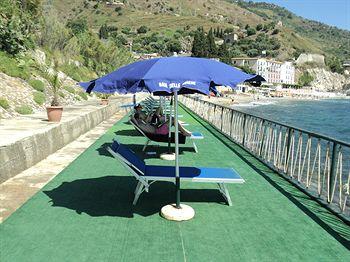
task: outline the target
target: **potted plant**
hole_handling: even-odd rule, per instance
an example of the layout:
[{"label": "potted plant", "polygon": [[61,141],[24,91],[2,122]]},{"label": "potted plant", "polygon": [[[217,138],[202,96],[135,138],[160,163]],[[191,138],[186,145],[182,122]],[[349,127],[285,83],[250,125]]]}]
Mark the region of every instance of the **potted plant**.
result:
[{"label": "potted plant", "polygon": [[48,73],[47,75],[47,79],[50,83],[52,87],[53,94],[53,98],[51,102],[51,106],[46,106],[48,118],[49,123],[50,122],[60,122],[62,116],[63,108],[60,104],[59,101],[59,96],[58,94],[60,89],[62,85],[60,79],[59,79],[57,71],[53,72],[55,73]]},{"label": "potted plant", "polygon": [[109,98],[110,94],[101,94],[100,99],[101,97],[101,105],[108,105],[109,103]]}]

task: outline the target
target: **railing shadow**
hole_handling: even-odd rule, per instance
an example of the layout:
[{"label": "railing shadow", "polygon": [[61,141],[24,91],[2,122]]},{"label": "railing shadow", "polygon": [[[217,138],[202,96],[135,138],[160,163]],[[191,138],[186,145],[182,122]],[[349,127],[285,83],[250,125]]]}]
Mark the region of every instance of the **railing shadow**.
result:
[{"label": "railing shadow", "polygon": [[[51,199],[52,207],[61,207],[73,210],[78,214],[86,213],[88,215],[93,217],[106,216],[131,218],[136,214],[143,216],[150,216],[158,213],[162,206],[175,202],[175,187],[173,183],[167,182],[159,182],[152,184],[149,193],[143,193],[140,198],[136,206],[133,206],[134,190],[136,186],[136,179],[130,176],[117,176],[107,176],[95,178],[84,179],[80,179],[69,182],[64,182],[59,186],[51,190],[42,191]],[[219,191],[214,189],[182,189],[181,194],[182,202],[206,202],[225,203]]]},{"label": "railing shadow", "polygon": [[[148,159],[159,158],[160,155],[164,153],[168,153],[168,147],[167,145],[153,144],[148,145],[146,150],[144,153],[142,150],[144,145],[136,144],[124,144],[133,151],[142,159]],[[103,144],[98,148],[95,150],[98,151],[99,155],[109,157],[114,157],[107,151],[107,147],[112,145],[112,141],[111,143],[105,143]],[[191,152],[191,153],[195,152],[195,151],[193,147],[185,146],[181,146],[180,145],[179,150],[180,155],[185,153],[186,152]],[[170,148],[170,152],[174,152],[174,147],[173,144]],[[152,152],[151,154],[148,152]]]},{"label": "railing shadow", "polygon": [[[184,107],[182,108],[202,126],[236,155],[240,158],[251,168],[260,175],[275,188],[292,202],[296,206],[331,235],[340,243],[350,251],[350,233],[349,226],[347,225],[329,211],[303,193],[290,183],[246,150],[241,146],[232,141],[209,123],[207,122],[198,120],[199,117],[196,114]],[[260,163],[258,166],[253,164],[256,160]]]}]

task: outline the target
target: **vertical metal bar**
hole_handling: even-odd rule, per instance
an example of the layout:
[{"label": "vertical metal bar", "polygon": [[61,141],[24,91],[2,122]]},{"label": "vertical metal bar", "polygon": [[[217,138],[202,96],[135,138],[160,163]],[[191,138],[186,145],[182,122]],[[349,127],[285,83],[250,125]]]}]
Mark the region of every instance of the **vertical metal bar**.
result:
[{"label": "vertical metal bar", "polygon": [[243,123],[242,127],[243,125],[242,129],[243,127],[243,131],[242,134],[243,132],[242,145],[245,146],[245,136],[246,122],[246,114],[244,114],[243,117]]},{"label": "vertical metal bar", "polygon": [[232,138],[232,124],[234,111],[232,110],[230,110],[231,112],[230,125],[230,129],[229,133],[231,138]]},{"label": "vertical metal bar", "polygon": [[224,123],[223,118],[223,113],[224,109],[222,106],[221,111],[221,125],[220,129],[222,132],[223,128],[223,121]]},{"label": "vertical metal bar", "polygon": [[334,184],[334,180],[336,168],[336,159],[337,147],[337,143],[335,142],[333,142],[332,157],[331,155],[332,161],[331,159],[330,176],[330,190],[331,192]]},{"label": "vertical metal bar", "polygon": [[262,120],[261,128],[260,132],[262,132],[261,137],[262,137],[261,140],[261,144],[259,150],[259,155],[261,158],[264,142],[264,138],[265,138],[264,134],[265,130],[264,127],[265,120]]},{"label": "vertical metal bar", "polygon": [[286,162],[285,166],[285,170],[287,174],[288,172],[289,158],[291,143],[292,136],[294,131],[292,128],[288,128],[288,135],[286,153],[285,164]]}]

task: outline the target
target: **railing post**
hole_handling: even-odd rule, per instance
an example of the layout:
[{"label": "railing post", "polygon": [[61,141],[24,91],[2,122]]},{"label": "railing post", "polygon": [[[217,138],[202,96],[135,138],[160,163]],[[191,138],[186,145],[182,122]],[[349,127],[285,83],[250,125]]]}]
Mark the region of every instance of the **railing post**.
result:
[{"label": "railing post", "polygon": [[264,136],[265,131],[264,126],[265,120],[262,120],[261,129],[260,131],[262,131],[262,137],[261,144],[259,150],[259,156],[261,157],[262,152],[263,148],[265,135]]},{"label": "railing post", "polygon": [[230,129],[229,134],[232,139],[232,124],[234,111],[232,109],[230,110],[231,112],[230,125]]},{"label": "railing post", "polygon": [[332,156],[330,171],[330,192],[334,191],[333,190],[334,180],[336,169],[336,159],[337,147],[337,143],[335,142],[333,142]]},{"label": "railing post", "polygon": [[244,114],[243,123],[243,134],[242,145],[245,146],[245,136],[246,122],[246,116],[248,115]]},{"label": "railing post", "polygon": [[223,128],[223,113],[224,109],[222,106],[221,111],[221,125],[220,129],[222,132]]},{"label": "railing post", "polygon": [[286,171],[287,174],[288,172],[288,164],[289,160],[288,162],[290,151],[291,141],[292,135],[294,131],[292,128],[288,128],[288,138],[287,142],[286,157],[285,161],[286,165],[285,169]]}]

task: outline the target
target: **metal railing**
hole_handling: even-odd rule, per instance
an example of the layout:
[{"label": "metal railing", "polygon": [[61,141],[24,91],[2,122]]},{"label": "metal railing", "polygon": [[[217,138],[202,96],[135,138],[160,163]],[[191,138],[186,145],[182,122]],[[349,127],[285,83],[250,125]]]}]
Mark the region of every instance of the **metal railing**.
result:
[{"label": "metal railing", "polygon": [[196,98],[188,96],[183,96],[179,99],[183,105],[210,123],[235,142],[239,144],[270,167],[287,178],[317,200],[344,218],[348,221],[350,217],[349,198],[350,160],[350,144],[319,134],[253,115],[239,111]]}]

